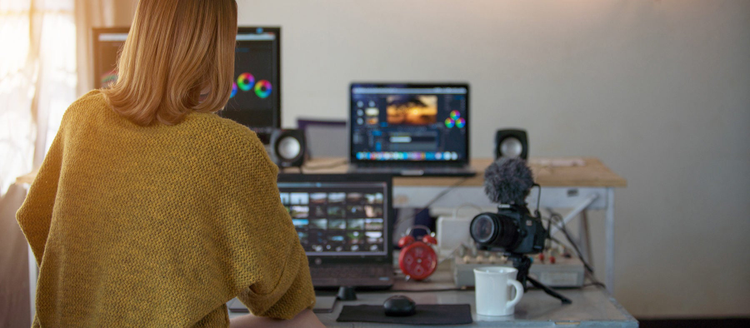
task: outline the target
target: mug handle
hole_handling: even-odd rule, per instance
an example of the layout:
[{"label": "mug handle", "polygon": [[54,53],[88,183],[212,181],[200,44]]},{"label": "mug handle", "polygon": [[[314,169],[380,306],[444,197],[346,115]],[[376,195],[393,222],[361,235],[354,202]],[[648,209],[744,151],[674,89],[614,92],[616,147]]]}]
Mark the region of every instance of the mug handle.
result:
[{"label": "mug handle", "polygon": [[515,295],[514,299],[507,303],[506,308],[507,309],[509,309],[513,307],[520,302],[521,299],[524,293],[524,289],[522,285],[519,281],[510,279],[507,280],[508,285],[512,285],[516,291],[516,295]]}]

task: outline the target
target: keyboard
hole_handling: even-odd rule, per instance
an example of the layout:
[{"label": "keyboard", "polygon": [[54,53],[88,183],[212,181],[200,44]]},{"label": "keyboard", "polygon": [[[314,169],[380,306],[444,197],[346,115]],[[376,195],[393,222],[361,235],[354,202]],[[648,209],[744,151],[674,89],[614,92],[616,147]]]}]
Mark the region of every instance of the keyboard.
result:
[{"label": "keyboard", "polygon": [[392,276],[393,272],[393,268],[389,266],[379,265],[328,265],[326,266],[311,266],[310,269],[312,277],[326,277],[349,278],[372,277],[381,277],[386,276],[390,273]]},{"label": "keyboard", "polygon": [[319,266],[311,265],[310,270],[313,284],[316,288],[327,287],[351,286],[366,287],[388,287],[392,286],[394,277],[394,270],[392,266],[387,264],[375,264],[339,265],[333,264],[331,265]]},{"label": "keyboard", "polygon": [[447,164],[433,165],[426,165],[423,163],[400,163],[397,165],[391,165],[384,163],[359,163],[355,166],[351,166],[350,172],[354,173],[375,174],[390,174],[404,176],[473,176],[477,174],[469,165],[451,165]]}]

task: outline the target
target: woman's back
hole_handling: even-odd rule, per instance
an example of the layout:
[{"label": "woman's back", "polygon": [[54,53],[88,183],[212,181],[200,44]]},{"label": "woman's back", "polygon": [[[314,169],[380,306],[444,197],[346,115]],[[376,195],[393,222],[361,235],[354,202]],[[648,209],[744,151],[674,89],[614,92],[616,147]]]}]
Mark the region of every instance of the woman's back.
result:
[{"label": "woman's back", "polygon": [[101,93],[93,90],[68,108],[59,132],[23,206],[17,216],[40,265],[37,299],[37,324],[57,326],[103,325],[113,322],[124,325],[173,326],[227,324],[225,302],[238,295],[257,315],[288,319],[315,302],[306,259],[289,216],[279,201],[275,183],[277,172],[260,142],[249,129],[210,113],[191,113],[178,125],[137,125],[113,111]]}]

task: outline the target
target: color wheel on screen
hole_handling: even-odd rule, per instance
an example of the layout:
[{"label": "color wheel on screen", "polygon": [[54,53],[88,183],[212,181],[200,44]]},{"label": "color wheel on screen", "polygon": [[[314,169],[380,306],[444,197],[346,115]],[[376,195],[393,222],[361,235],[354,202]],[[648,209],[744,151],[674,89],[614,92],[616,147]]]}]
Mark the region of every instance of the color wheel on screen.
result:
[{"label": "color wheel on screen", "polygon": [[272,85],[269,81],[265,80],[261,80],[256,83],[255,78],[252,74],[248,73],[243,73],[238,76],[236,83],[233,82],[230,98],[236,97],[238,90],[245,92],[253,89],[255,94],[260,98],[266,98],[271,95],[273,89]]},{"label": "color wheel on screen", "polygon": [[252,88],[255,83],[255,79],[253,75],[249,73],[244,73],[239,75],[237,79],[237,85],[240,90],[244,91],[248,91]]},{"label": "color wheel on screen", "polygon": [[270,82],[266,80],[260,80],[255,86],[255,92],[259,98],[266,98],[270,95],[272,90],[272,86]]},{"label": "color wheel on screen", "polygon": [[237,84],[235,83],[233,83],[232,86],[232,90],[230,95],[230,99],[234,97],[236,95],[238,88]]},{"label": "color wheel on screen", "polygon": [[454,126],[460,128],[464,128],[466,124],[466,120],[463,118],[461,118],[460,112],[456,110],[454,110],[450,112],[450,117],[446,119],[444,123],[447,128],[453,128]]}]

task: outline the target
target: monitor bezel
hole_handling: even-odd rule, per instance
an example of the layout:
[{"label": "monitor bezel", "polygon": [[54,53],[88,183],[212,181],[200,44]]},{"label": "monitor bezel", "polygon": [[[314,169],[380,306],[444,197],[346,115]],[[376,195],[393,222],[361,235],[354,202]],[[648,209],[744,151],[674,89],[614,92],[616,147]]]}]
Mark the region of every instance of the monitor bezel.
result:
[{"label": "monitor bezel", "polygon": [[385,234],[385,246],[386,250],[385,255],[380,254],[366,255],[307,255],[310,265],[318,265],[326,263],[392,263],[393,259],[393,225],[395,217],[393,203],[393,195],[392,176],[383,174],[303,174],[295,173],[287,174],[283,173],[278,175],[277,183],[288,182],[314,183],[317,182],[325,183],[334,182],[363,182],[386,183],[386,195],[384,195],[384,202],[388,205],[384,209],[386,221]]},{"label": "monitor bezel", "polygon": [[[350,163],[378,163],[384,165],[410,163],[439,164],[454,164],[465,165],[470,162],[470,125],[470,97],[471,95],[469,82],[446,82],[442,83],[424,82],[351,82],[349,90],[349,96],[347,128],[349,135],[348,142],[349,140],[349,159]],[[370,87],[381,88],[385,87],[404,88],[466,88],[466,122],[465,157],[458,160],[371,160],[357,159],[353,149],[354,126],[353,107],[354,87]]]}]

